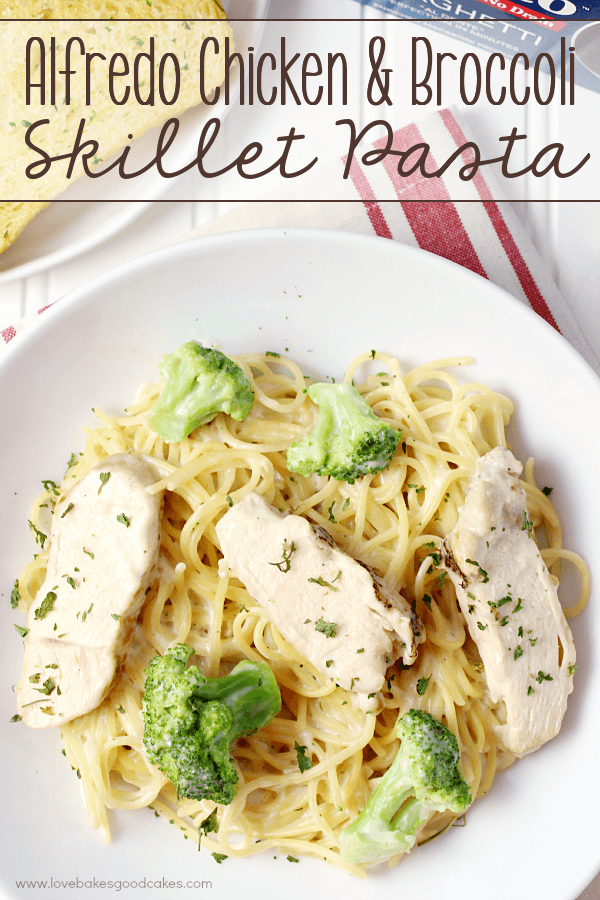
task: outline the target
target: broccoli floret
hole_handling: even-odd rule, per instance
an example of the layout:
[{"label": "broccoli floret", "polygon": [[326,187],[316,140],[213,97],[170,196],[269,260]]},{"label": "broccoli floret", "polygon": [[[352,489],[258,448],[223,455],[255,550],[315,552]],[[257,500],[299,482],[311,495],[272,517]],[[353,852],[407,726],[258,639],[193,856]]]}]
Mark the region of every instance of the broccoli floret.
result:
[{"label": "broccoli floret", "polygon": [[352,483],[360,476],[385,469],[390,463],[400,438],[400,433],[375,415],[370,407],[350,383],[345,382],[339,384],[317,383],[310,386],[307,393],[319,407],[319,414],[312,432],[290,446],[287,452],[287,466],[289,470],[304,475],[318,474],[331,476],[337,480]]},{"label": "broccoli floret", "polygon": [[221,804],[229,804],[236,794],[238,777],[230,753],[230,745],[236,737],[249,734],[266,725],[281,710],[281,696],[274,676],[267,663],[245,660],[236,665],[229,674],[219,678],[206,678],[197,666],[185,667],[194,650],[185,644],[180,644],[163,655],[152,660],[147,670],[143,701],[144,743],[149,761],[157,765],[173,783],[180,798],[209,799]]},{"label": "broccoli floret", "polygon": [[357,818],[342,830],[340,837],[340,847],[343,859],[350,864],[374,864],[382,862],[400,853],[409,852],[416,840],[416,833],[432,812],[448,810],[458,815],[462,814],[472,801],[471,791],[458,770],[459,750],[456,738],[450,730],[428,713],[413,709],[400,718],[396,727],[396,733],[401,742],[397,755],[373,794]]},{"label": "broccoli floret", "polygon": [[162,358],[159,368],[165,387],[153,409],[150,418],[150,425],[163,440],[170,443],[180,441],[200,425],[208,423],[220,412],[224,412],[238,421],[244,420],[252,409],[254,398],[250,384],[240,367],[218,350],[203,347],[196,342],[190,341]]}]

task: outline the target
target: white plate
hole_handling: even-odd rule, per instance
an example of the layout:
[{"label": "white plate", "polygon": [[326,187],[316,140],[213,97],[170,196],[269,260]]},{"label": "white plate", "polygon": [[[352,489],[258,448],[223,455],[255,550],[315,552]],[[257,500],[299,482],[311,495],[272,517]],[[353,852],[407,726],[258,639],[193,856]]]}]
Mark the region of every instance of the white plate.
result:
[{"label": "white plate", "polygon": [[[131,181],[121,179],[116,170],[99,179],[81,178],[60,195],[60,202],[53,203],[34,218],[15,242],[0,257],[0,284],[34,274],[78,256],[117,234],[139,216],[151,202],[164,196],[168,190],[170,199],[190,199],[174,193],[173,184],[178,179],[164,179],[153,169]],[[180,130],[170,156],[172,171],[182,167],[194,157],[201,127],[208,118],[218,118],[222,121],[237,100],[239,89],[239,69],[232,76],[232,101],[226,106],[223,98],[213,107],[197,106],[180,116]],[[245,56],[250,45],[257,49],[261,40],[271,0],[222,0],[230,19],[237,50]],[[133,151],[146,161],[155,149],[159,127],[153,129],[132,144]]]},{"label": "white plate", "polygon": [[[155,379],[160,355],[187,339],[219,340],[225,352],[284,350],[313,372],[339,377],[354,354],[374,348],[396,354],[405,366],[451,355],[473,355],[477,362],[458,376],[481,380],[517,401],[516,422],[511,437],[520,455],[536,455],[541,485],[551,484],[565,527],[567,543],[595,565],[600,487],[598,464],[600,385],[595,375],[562,338],[533,313],[488,282],[440,258],[381,239],[341,233],[289,229],[228,234],[176,246],[120,267],[62,300],[12,341],[0,366],[0,417],[5,437],[0,447],[0,583],[3,624],[0,769],[3,779],[1,897],[58,900],[64,889],[15,889],[15,879],[211,881],[214,900],[303,900],[327,896],[361,900],[392,895],[408,900],[507,900],[573,900],[600,867],[597,819],[600,802],[600,780],[596,777],[600,736],[599,606],[595,597],[573,628],[578,650],[577,684],[559,737],[500,776],[492,791],[469,812],[465,829],[450,829],[443,838],[413,852],[398,868],[360,882],[320,862],[304,859],[292,866],[282,854],[216,863],[146,810],[115,816],[114,841],[107,848],[87,825],[79,783],[62,756],[57,731],[36,732],[10,723],[22,652],[8,598],[15,576],[35,548],[26,521],[42,478],[59,479],[71,452],[81,447],[81,427],[92,422],[91,406],[119,410],[130,401],[139,382]],[[191,897],[188,889],[155,890],[132,888],[117,893],[122,899]],[[113,893],[83,886],[76,891],[77,900],[95,900]]]}]

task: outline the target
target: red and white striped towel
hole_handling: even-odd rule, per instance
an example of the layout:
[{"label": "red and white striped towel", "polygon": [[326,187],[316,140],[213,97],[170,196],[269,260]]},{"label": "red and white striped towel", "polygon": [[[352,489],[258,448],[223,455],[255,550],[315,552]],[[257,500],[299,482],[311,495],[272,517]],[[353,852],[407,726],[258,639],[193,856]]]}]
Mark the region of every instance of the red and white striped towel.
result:
[{"label": "red and white striped towel", "polygon": [[[393,155],[369,167],[361,165],[362,155],[370,149],[382,149],[383,140],[356,152],[350,168],[350,178],[342,179],[347,158],[340,158],[318,167],[300,180],[298,186],[271,194],[267,199],[249,203],[185,235],[183,239],[229,231],[266,227],[318,227],[372,234],[422,248],[460,264],[493,282],[529,306],[563,335],[600,374],[600,358],[587,339],[521,224],[508,203],[491,200],[499,195],[496,187],[493,193],[480,171],[471,181],[462,181],[458,175],[460,164],[451,165],[442,178],[425,178],[419,169],[407,177],[399,176]],[[402,151],[423,143],[431,147],[426,166],[427,171],[438,169],[438,160],[445,160],[468,141],[456,116],[449,110],[440,110],[394,132],[393,149]],[[29,318],[0,332],[5,344],[34,317]],[[473,161],[473,150],[462,153],[464,165]]]}]

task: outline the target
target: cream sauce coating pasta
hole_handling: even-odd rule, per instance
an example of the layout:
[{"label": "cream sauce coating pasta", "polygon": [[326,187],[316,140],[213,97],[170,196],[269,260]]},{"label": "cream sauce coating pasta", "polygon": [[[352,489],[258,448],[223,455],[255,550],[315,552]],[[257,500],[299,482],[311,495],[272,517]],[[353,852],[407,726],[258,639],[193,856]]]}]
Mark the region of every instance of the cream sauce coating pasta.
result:
[{"label": "cream sauce coating pasta", "polygon": [[[476,459],[497,445],[506,445],[505,428],[514,409],[510,400],[481,384],[460,382],[453,373],[471,360],[454,357],[422,365],[403,375],[399,361],[382,353],[365,353],[353,360],[346,373],[376,413],[402,432],[399,447],[388,469],[350,484],[323,477],[305,478],[286,470],[287,446],[311,429],[317,410],[306,394],[307,379],[292,360],[259,354],[236,357],[251,383],[256,398],[253,412],[240,424],[221,414],[178,444],[165,445],[147,426],[147,416],[163,385],[146,386],[124,416],[111,417],[96,409],[98,426],[86,431],[86,447],[67,472],[59,493],[64,493],[96,463],[114,453],[137,452],[153,457],[159,476],[153,490],[166,489],[159,574],[140,614],[133,645],[112,690],[98,708],[61,728],[67,759],[81,776],[90,822],[110,841],[109,810],[151,808],[198,844],[199,827],[215,807],[212,802],[177,799],[173,786],[144,756],[141,707],[146,668],[150,659],[182,641],[195,649],[194,660],[208,677],[225,673],[243,658],[268,661],[284,697],[281,714],[256,734],[239,740],[232,747],[239,775],[238,793],[231,805],[218,810],[219,832],[202,837],[203,849],[236,857],[274,849],[295,857],[306,853],[363,876],[362,868],[343,865],[337,848],[340,829],[356,816],[391,763],[397,750],[395,720],[410,708],[424,709],[445,723],[458,737],[462,771],[475,797],[487,793],[497,772],[515,761],[495,735],[504,711],[491,703],[477,650],[469,637],[450,579],[437,567],[439,542],[453,529]],[[231,505],[255,490],[279,510],[289,510],[326,529],[342,549],[374,568],[389,586],[403,593],[424,623],[427,636],[413,667],[391,666],[375,713],[354,708],[351,695],[311,667],[282,637],[240,582],[231,577],[218,545],[215,524]],[[561,523],[548,497],[536,487],[530,460],[524,480],[530,517],[548,547],[542,553],[555,574],[562,558],[574,563],[581,575],[581,596],[566,615],[580,613],[589,592],[588,568],[576,554],[562,549]],[[29,606],[44,578],[46,554],[41,552],[20,575],[21,610]],[[452,821],[451,815],[435,813],[421,831],[419,843],[436,835]],[[41,528],[44,504],[57,499],[50,490],[35,501],[31,523]],[[313,766],[301,772],[297,750],[301,747]]]}]

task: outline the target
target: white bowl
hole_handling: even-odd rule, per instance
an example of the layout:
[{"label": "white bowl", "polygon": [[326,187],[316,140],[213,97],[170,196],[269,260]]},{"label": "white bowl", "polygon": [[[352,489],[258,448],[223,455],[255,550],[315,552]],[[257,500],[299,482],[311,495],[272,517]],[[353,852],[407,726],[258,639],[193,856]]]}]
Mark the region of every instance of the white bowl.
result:
[{"label": "white bowl", "polygon": [[[535,455],[540,484],[550,484],[565,527],[565,542],[595,566],[600,488],[598,465],[600,386],[594,373],[556,332],[524,306],[483,279],[440,258],[375,237],[289,229],[228,234],[178,245],[122,266],[60,301],[11,342],[0,364],[0,418],[5,436],[0,449],[0,573],[4,632],[1,761],[3,792],[1,897],[55,900],[62,889],[16,889],[16,879],[211,880],[213,898],[271,900],[329,896],[357,900],[393,895],[408,900],[464,900],[465,896],[490,900],[573,900],[600,867],[597,814],[600,805],[600,780],[596,778],[600,732],[599,606],[596,589],[585,613],[572,624],[579,655],[574,690],[560,736],[501,775],[490,792],[467,815],[467,827],[450,829],[442,838],[415,851],[396,868],[359,881],[312,859],[291,866],[283,855],[226,861],[219,866],[146,810],[114,816],[114,841],[108,848],[88,826],[79,783],[62,756],[57,731],[35,732],[9,722],[15,704],[9,686],[18,680],[22,651],[8,600],[13,581],[35,546],[27,526],[30,505],[44,479],[59,479],[71,452],[81,447],[81,426],[92,422],[91,406],[115,411],[128,404],[140,382],[155,379],[160,355],[188,339],[217,340],[226,354],[254,350],[286,351],[310,371],[339,378],[353,355],[373,348],[395,354],[407,368],[430,359],[471,354],[476,363],[458,376],[483,381],[517,402],[511,439],[519,455]],[[189,889],[144,890],[145,898],[190,897]],[[73,896],[96,899],[105,894],[83,886]],[[121,889],[119,897],[140,898],[140,888]]]}]

